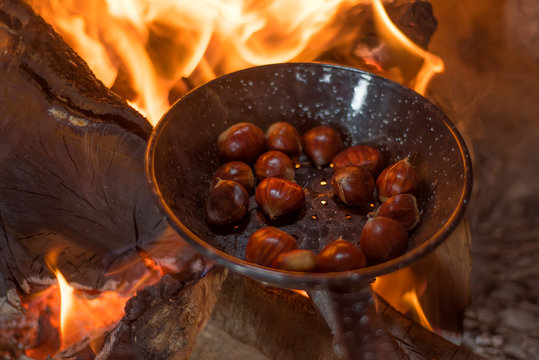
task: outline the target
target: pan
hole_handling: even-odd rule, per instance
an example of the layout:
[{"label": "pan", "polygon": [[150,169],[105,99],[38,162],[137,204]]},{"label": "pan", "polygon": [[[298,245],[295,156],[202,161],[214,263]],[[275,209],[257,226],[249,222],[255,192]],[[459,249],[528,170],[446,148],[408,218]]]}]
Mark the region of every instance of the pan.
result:
[{"label": "pan", "polygon": [[[381,326],[373,311],[369,282],[376,277],[409,265],[432,251],[453,231],[465,212],[472,187],[471,161],[465,143],[455,127],[435,105],[415,92],[387,79],[352,68],[318,63],[282,63],[249,68],[217,78],[190,92],[171,107],[152,132],[146,152],[146,172],[158,204],[174,229],[203,255],[221,266],[259,281],[281,287],[307,290],[336,334],[344,358],[354,359],[367,358],[375,352],[379,358],[391,357],[390,345],[377,329]],[[329,242],[344,234],[349,237],[355,236],[365,220],[365,213],[356,213],[329,200],[323,208],[314,198],[307,198],[306,208],[301,214],[272,222],[261,215],[252,200],[248,215],[235,226],[215,228],[206,221],[204,209],[213,174],[220,164],[216,144],[218,135],[236,122],[251,122],[264,130],[276,121],[288,121],[301,133],[316,126],[325,125],[335,128],[342,134],[346,146],[365,144],[373,146],[380,150],[388,164],[407,157],[418,173],[420,180],[417,196],[422,219],[411,235],[406,253],[392,260],[357,270],[331,273],[304,273],[278,270],[259,266],[245,261],[244,252],[248,237],[254,230],[267,225],[276,225],[296,237],[300,248],[310,248],[317,252]],[[299,177],[297,181],[315,187],[330,174],[322,170],[311,176]]]}]

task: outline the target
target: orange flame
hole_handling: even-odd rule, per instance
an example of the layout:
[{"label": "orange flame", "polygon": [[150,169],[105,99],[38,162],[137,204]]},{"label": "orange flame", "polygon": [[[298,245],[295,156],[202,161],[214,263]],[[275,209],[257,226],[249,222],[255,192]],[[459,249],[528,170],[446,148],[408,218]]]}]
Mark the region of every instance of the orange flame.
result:
[{"label": "orange flame", "polygon": [[401,32],[389,17],[380,0],[372,0],[373,7],[378,30],[390,42],[397,42],[396,46],[404,50],[412,56],[420,57],[424,62],[415,80],[414,90],[420,94],[424,95],[428,84],[434,75],[444,70],[444,63],[442,59],[437,56],[426,51],[414,43]]},{"label": "orange flame", "polygon": [[432,331],[432,328],[425,315],[421,306],[419,298],[426,288],[426,280],[418,278],[414,272],[408,267],[406,267],[394,272],[378,277],[371,286],[374,291],[381,296],[397,310],[404,314],[409,311],[413,311],[420,323],[425,327]]},{"label": "orange flame", "polygon": [[72,312],[74,301],[74,288],[69,285],[62,274],[59,270],[55,270],[55,275],[57,279],[59,285],[61,310],[60,315],[60,328],[61,332],[62,340],[65,340],[67,319],[68,315]]},{"label": "orange flame", "polygon": [[60,324],[61,350],[86,338],[91,339],[98,334],[104,329],[120,320],[124,315],[124,307],[128,297],[112,291],[101,292],[97,298],[86,298],[76,293],[75,289],[69,284],[61,272],[56,267],[58,251],[51,251],[47,256],[46,261],[48,265],[54,273],[58,282],[58,290],[60,293]]},{"label": "orange flame", "polygon": [[[175,87],[181,87],[182,79],[187,78],[196,86],[223,74],[250,66],[289,61],[310,61],[329,47],[339,32],[339,26],[332,22],[337,14],[369,0],[300,0],[294,1],[280,0],[264,1],[230,0],[209,0],[198,2],[183,0],[111,0],[101,1],[95,0],[75,2],[66,0],[50,0],[46,2],[30,0],[40,13],[86,61],[99,79],[111,88],[128,86],[133,94],[127,100],[154,124],[169,107],[169,94]],[[443,71],[444,64],[440,58],[422,49],[411,41],[391,22],[380,0],[371,0],[380,32],[388,42],[422,60],[423,64],[415,81],[414,89],[423,95],[429,81],[434,74]]]}]

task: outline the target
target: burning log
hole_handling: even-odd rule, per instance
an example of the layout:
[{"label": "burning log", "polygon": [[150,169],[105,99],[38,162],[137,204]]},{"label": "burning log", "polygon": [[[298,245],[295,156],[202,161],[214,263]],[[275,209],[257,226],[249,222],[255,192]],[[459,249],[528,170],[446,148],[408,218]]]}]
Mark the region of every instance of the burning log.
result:
[{"label": "burning log", "polygon": [[[60,253],[58,265],[70,281],[94,289],[115,286],[104,273],[120,268],[119,260],[149,250],[147,246],[165,232],[177,242],[179,238],[169,229],[157,208],[145,179],[143,162],[146,140],[152,127],[142,116],[95,78],[86,64],[28,5],[16,0],[7,0],[0,3],[0,128],[3,137],[0,154],[0,310],[3,317],[16,314],[20,307],[15,287],[30,293],[32,283],[50,283],[51,275],[45,264],[45,255],[55,249]],[[132,266],[129,271],[140,274],[145,269],[141,262],[139,266]]]}]

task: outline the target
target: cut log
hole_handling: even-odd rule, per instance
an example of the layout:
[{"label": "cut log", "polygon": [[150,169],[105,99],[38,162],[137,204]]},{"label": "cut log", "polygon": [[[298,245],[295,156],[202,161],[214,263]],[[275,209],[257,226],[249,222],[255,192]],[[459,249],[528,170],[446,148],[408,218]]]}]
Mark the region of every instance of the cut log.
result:
[{"label": "cut log", "polygon": [[[309,298],[294,291],[268,287],[247,278],[217,268],[212,270],[200,281],[196,275],[165,276],[160,282],[141,291],[126,305],[126,316],[101,339],[88,339],[54,356],[54,360],[76,359],[83,360],[95,358],[101,360],[117,359],[202,360],[235,360],[239,358],[260,360],[279,359],[339,359],[334,347],[334,335]],[[378,312],[389,334],[402,351],[398,358],[405,359],[482,360],[483,358],[463,347],[455,345],[404,316],[393,308],[384,299],[377,297]],[[96,350],[97,356],[90,347],[91,342]]]},{"label": "cut log", "polygon": [[[12,294],[16,285],[25,292],[31,291],[31,283],[49,283],[52,275],[45,265],[45,256],[54,249],[59,253],[57,266],[70,282],[93,288],[114,287],[109,280],[125,278],[125,273],[104,277],[107,271],[120,268],[116,263],[125,256],[136,256],[169,228],[157,208],[144,174],[144,151],[151,126],[142,116],[97,80],[83,60],[73,52],[43,19],[35,14],[29,6],[18,0],[0,1],[0,132],[3,137],[0,147],[0,285],[0,308],[5,315],[19,306]],[[145,270],[141,261],[139,266],[132,266],[129,271],[140,272]]]},{"label": "cut log", "polygon": [[147,360],[189,359],[199,331],[203,328],[212,312],[218,296],[222,281],[226,277],[227,271],[221,269],[212,271],[201,280],[196,276],[185,279],[176,279],[169,275],[165,276],[156,286],[149,287],[139,292],[136,297],[130,300],[126,307],[126,315],[115,329],[106,337],[104,347],[97,355],[97,359],[106,360],[134,359]]},{"label": "cut log", "polygon": [[[242,354],[242,358],[263,359],[337,359],[333,345],[333,335],[329,327],[316,310],[310,299],[293,291],[270,288],[238,275],[231,274],[224,282],[214,311],[207,326],[197,339],[192,358],[199,360],[232,360],[236,354]],[[411,359],[426,359],[434,358],[442,360],[468,359],[473,360],[484,359],[469,350],[451,343],[401,314],[380,298],[378,302],[378,311],[389,333],[404,352]]]}]

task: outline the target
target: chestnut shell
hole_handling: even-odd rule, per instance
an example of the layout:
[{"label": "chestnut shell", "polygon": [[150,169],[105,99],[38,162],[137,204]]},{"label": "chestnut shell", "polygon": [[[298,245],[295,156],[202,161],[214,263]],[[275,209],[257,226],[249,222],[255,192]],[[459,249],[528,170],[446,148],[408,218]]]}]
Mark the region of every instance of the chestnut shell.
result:
[{"label": "chestnut shell", "polygon": [[340,152],[344,145],[340,134],[334,128],[327,126],[320,126],[311,129],[304,134],[302,138],[303,147],[305,153],[315,165],[315,166],[319,168],[331,162],[334,156]]},{"label": "chestnut shell", "polygon": [[328,244],[318,255],[316,260],[317,264],[316,267],[319,272],[332,272],[353,270],[365,267],[366,263],[366,259],[361,250],[354,245],[347,241],[342,239],[338,239]]},{"label": "chestnut shell", "polygon": [[411,194],[399,194],[389,198],[377,209],[376,216],[389,217],[399,222],[408,230],[410,230],[418,224],[420,220],[420,216],[416,198]]},{"label": "chestnut shell", "polygon": [[383,202],[393,196],[404,193],[410,193],[414,194],[418,185],[418,177],[414,168],[410,163],[407,158],[399,161],[383,170],[377,179],[376,184],[379,200]]},{"label": "chestnut shell", "polygon": [[222,162],[233,161],[235,160],[245,162],[249,164],[254,164],[259,155],[265,151],[265,137],[263,131],[257,126],[253,124],[245,122],[241,122],[235,124],[228,128],[219,135],[217,141],[217,145],[220,158]]},{"label": "chestnut shell", "polygon": [[250,236],[245,249],[245,257],[247,261],[264,266],[271,266],[276,257],[280,254],[297,248],[297,243],[294,237],[283,231],[275,227],[270,226],[259,229]]},{"label": "chestnut shell", "polygon": [[376,216],[367,221],[362,231],[360,238],[360,248],[371,264],[375,264],[387,261],[402,255],[406,251],[408,244],[408,235],[404,226],[397,221],[390,218],[380,216]]},{"label": "chestnut shell", "polygon": [[249,195],[243,186],[237,182],[232,180],[220,180],[209,192],[206,199],[206,218],[209,223],[217,225],[222,225],[234,222],[240,220],[247,212],[249,200]]},{"label": "chestnut shell", "polygon": [[305,205],[305,194],[304,190],[301,186],[294,182],[286,179],[270,177],[262,180],[256,188],[255,195],[255,199],[257,204],[270,219],[274,219],[282,215],[288,214],[302,209]]},{"label": "chestnut shell", "polygon": [[295,249],[280,254],[276,257],[272,263],[271,267],[276,268],[283,270],[294,271],[306,272],[315,270],[316,264],[316,256],[312,250],[304,249]]},{"label": "chestnut shell", "polygon": [[370,146],[364,145],[355,145],[344,150],[335,156],[332,161],[334,168],[337,168],[351,165],[360,166],[365,166],[375,178],[382,169],[384,160],[380,151]]},{"label": "chestnut shell", "polygon": [[244,186],[248,193],[253,190],[255,183],[255,178],[252,170],[250,166],[243,162],[237,161],[232,161],[224,164],[219,167],[214,173],[213,186],[220,180],[232,180],[237,182]]},{"label": "chestnut shell", "polygon": [[302,150],[301,139],[299,134],[295,127],[287,122],[277,122],[270,125],[266,132],[266,143],[268,150],[275,150],[283,152],[292,159],[297,159],[300,155]]},{"label": "chestnut shell", "polygon": [[254,167],[256,176],[259,181],[269,177],[275,177],[287,179],[293,181],[294,179],[294,164],[290,158],[282,152],[273,150],[263,153],[257,160]]},{"label": "chestnut shell", "polygon": [[374,196],[375,182],[367,168],[360,166],[344,166],[346,167],[337,168],[332,177],[331,182],[334,194],[343,202],[348,205],[357,206],[361,206],[371,202]]}]

